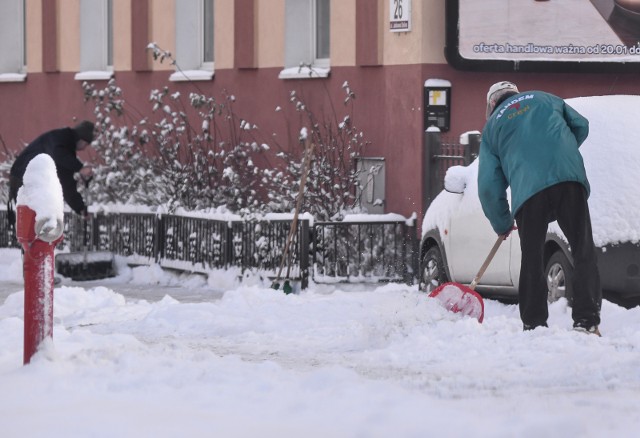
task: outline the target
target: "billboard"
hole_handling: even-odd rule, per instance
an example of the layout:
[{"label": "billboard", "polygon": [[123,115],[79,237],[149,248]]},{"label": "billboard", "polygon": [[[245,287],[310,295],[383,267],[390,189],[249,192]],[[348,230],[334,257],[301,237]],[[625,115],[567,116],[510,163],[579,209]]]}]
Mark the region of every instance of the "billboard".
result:
[{"label": "billboard", "polygon": [[447,0],[447,59],[453,66],[464,69],[504,71],[509,70],[538,71],[574,71],[578,70],[595,71],[640,71],[640,0],[477,0]]}]

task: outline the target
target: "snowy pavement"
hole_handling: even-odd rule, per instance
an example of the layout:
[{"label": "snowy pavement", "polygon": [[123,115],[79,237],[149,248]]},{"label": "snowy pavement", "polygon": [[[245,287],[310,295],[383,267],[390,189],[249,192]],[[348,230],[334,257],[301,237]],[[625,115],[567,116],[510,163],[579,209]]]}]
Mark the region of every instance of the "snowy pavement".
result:
[{"label": "snowy pavement", "polygon": [[[117,261],[119,274],[117,277],[91,281],[75,281],[62,277],[61,282],[56,288],[66,286],[90,289],[100,286],[114,288],[128,300],[135,300],[160,301],[166,294],[182,302],[200,302],[220,298],[223,293],[221,289],[208,285],[206,277],[199,275],[174,275],[168,274],[158,267],[144,268],[142,278],[137,277],[136,271],[125,266],[119,257]],[[10,295],[23,290],[21,255],[18,250],[0,250],[0,266],[4,264],[4,272],[1,266],[0,268],[0,304]]]},{"label": "snowy pavement", "polygon": [[[208,301],[218,299],[223,296],[223,291],[217,291],[209,287],[183,287],[179,285],[151,284],[134,284],[122,283],[118,284],[107,280],[103,280],[76,282],[67,279],[63,279],[61,284],[55,287],[57,288],[66,286],[73,287],[79,287],[87,289],[103,286],[115,288],[121,295],[128,300],[146,300],[152,302],[161,300],[166,294],[181,302],[197,302]],[[10,295],[14,293],[23,291],[23,284],[13,281],[0,281],[0,304]]]},{"label": "snowy pavement", "polygon": [[[640,427],[640,308],[626,309],[605,301],[603,308],[602,338],[571,331],[570,309],[563,300],[550,306],[549,328],[522,333],[517,307],[487,300],[484,324],[451,314],[413,287],[402,285],[335,287],[313,285],[302,294],[284,295],[258,279],[238,284],[234,275],[215,274],[209,278],[174,276],[153,268],[140,268],[101,285],[64,284],[55,290],[54,339],[26,366],[22,366],[22,292],[19,287],[0,302],[0,416],[3,437],[29,436],[162,437],[329,437],[601,437],[635,437]],[[6,287],[15,271],[0,250],[0,279]]]}]

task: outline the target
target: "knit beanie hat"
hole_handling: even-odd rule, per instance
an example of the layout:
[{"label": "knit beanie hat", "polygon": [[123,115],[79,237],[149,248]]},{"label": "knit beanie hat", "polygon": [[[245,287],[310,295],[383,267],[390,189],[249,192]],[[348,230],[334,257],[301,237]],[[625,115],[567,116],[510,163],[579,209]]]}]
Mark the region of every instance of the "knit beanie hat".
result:
[{"label": "knit beanie hat", "polygon": [[487,94],[487,100],[486,117],[488,120],[497,105],[498,105],[510,95],[514,95],[520,93],[517,87],[514,83],[507,81],[503,81],[495,83],[491,86]]},{"label": "knit beanie hat", "polygon": [[88,143],[91,143],[94,139],[94,125],[91,121],[84,120],[75,126],[73,129],[75,132],[78,139],[82,139]]}]

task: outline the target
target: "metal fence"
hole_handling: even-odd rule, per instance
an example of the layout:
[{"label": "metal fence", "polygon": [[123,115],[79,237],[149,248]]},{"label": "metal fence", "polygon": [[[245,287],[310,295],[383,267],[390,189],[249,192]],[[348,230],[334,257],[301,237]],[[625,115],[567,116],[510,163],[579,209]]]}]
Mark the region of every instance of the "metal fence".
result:
[{"label": "metal fence", "polygon": [[480,142],[480,134],[471,134],[467,135],[467,142],[455,141],[451,138],[442,136],[440,132],[425,132],[424,141],[424,151],[423,160],[424,164],[423,187],[426,197],[424,209],[426,210],[432,201],[444,188],[444,179],[447,169],[452,166],[459,165],[468,165],[478,155]]},{"label": "metal fence", "polygon": [[[183,216],[129,213],[96,214],[86,224],[76,215],[68,214],[65,218],[65,239],[60,246],[74,252],[84,249],[85,225],[89,249],[109,251],[124,257],[129,264],[136,265],[156,263],[165,268],[204,273],[214,269],[223,269],[234,267],[259,270],[264,276],[275,277],[282,260],[283,249],[292,222],[285,220],[231,221]],[[303,288],[308,284],[309,258],[309,224],[307,220],[301,220],[296,234],[292,240],[289,259],[285,265],[290,278],[302,281]]]},{"label": "metal fence", "polygon": [[[417,272],[415,249],[416,245],[416,229],[403,221],[371,222],[317,222],[311,227],[308,220],[299,220],[298,228],[291,241],[288,260],[283,260],[285,245],[291,225],[291,220],[218,220],[183,216],[134,213],[95,214],[88,222],[73,214],[65,214],[64,240],[58,245],[61,250],[82,251],[85,247],[89,250],[109,251],[121,256],[131,265],[147,265],[156,263],[165,268],[205,273],[211,270],[237,267],[243,270],[255,270],[268,277],[275,278],[282,267],[282,275],[301,282],[301,288],[307,288],[310,274],[317,283],[326,282],[400,281],[412,283]],[[19,247],[5,226],[5,232],[0,233],[0,247]],[[0,210],[0,219],[6,223],[6,212]]]},{"label": "metal fence", "polygon": [[395,222],[322,222],[314,224],[313,257],[313,277],[316,282],[349,281],[357,282],[368,281],[413,282],[417,270],[415,249],[416,239],[416,228],[405,223]]},{"label": "metal fence", "polygon": [[9,228],[8,224],[7,211],[5,210],[0,210],[0,223],[2,227],[2,233],[0,233],[0,248],[19,248],[20,246],[16,239],[14,234]]}]

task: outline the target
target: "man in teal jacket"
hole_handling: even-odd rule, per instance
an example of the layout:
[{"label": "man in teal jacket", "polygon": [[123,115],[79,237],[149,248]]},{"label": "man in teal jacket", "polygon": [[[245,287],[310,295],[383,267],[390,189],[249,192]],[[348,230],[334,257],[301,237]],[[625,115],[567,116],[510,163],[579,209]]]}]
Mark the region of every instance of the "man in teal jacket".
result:
[{"label": "man in teal jacket", "polygon": [[[587,200],[590,188],[579,147],[588,136],[589,128],[588,121],[559,97],[540,91],[520,92],[514,83],[503,81],[492,85],[487,96],[487,122],[483,131],[479,157],[478,191],[483,210],[497,234],[507,237],[516,222],[521,244],[522,256],[519,286],[519,308],[525,331],[547,325],[548,312],[547,301],[548,289],[544,275],[543,254],[548,224],[556,220],[569,242],[574,262],[572,316],[575,329],[599,335],[600,312],[602,295]],[[511,187],[511,209],[505,192]]]}]

